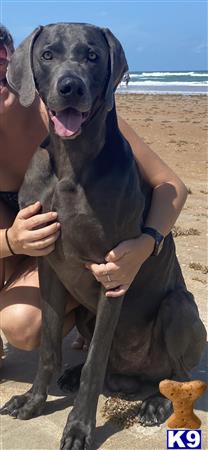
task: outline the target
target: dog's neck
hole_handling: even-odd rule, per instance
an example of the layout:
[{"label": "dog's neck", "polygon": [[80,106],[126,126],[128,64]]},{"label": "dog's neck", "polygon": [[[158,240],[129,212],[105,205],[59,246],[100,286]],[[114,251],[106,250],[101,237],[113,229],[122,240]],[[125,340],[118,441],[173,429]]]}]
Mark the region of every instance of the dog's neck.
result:
[{"label": "dog's neck", "polygon": [[[73,171],[75,176],[79,178],[82,174],[82,171],[86,169],[86,165],[90,164],[100,153],[110,138],[112,146],[113,135],[118,134],[118,126],[115,105],[109,113],[103,105],[98,110],[87,125],[84,128],[83,132],[74,139],[62,139],[54,133],[53,125],[50,123],[50,137],[49,152],[51,153],[54,164],[54,168],[59,179],[63,178],[65,173]],[[107,130],[111,128],[111,134],[109,137]],[[110,127],[108,127],[108,121],[112,122]]]}]

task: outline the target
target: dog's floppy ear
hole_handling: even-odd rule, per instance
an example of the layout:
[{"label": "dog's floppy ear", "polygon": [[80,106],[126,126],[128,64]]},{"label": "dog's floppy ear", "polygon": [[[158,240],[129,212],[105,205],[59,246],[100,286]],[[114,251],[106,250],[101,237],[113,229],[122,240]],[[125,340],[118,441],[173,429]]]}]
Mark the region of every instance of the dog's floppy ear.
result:
[{"label": "dog's floppy ear", "polygon": [[18,93],[19,97],[20,104],[26,107],[30,106],[33,102],[35,98],[35,85],[32,68],[32,50],[34,42],[37,37],[40,33],[43,28],[44,27],[40,26],[33,31],[18,47],[15,51],[8,66],[7,72],[6,76],[8,83],[14,91]]},{"label": "dog's floppy ear", "polygon": [[122,79],[124,73],[128,71],[128,66],[125,55],[124,51],[120,43],[110,30],[106,28],[101,28],[102,31],[109,47],[110,61],[110,73],[107,88],[106,87],[105,99],[108,112],[113,108],[114,102],[114,92],[117,86]]}]

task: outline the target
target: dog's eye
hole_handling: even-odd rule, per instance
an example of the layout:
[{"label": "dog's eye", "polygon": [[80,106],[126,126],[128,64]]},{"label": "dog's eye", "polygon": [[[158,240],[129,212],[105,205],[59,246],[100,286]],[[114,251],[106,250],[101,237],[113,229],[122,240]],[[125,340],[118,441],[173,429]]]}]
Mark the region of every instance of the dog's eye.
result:
[{"label": "dog's eye", "polygon": [[42,58],[46,60],[50,60],[53,59],[53,55],[51,51],[48,50],[44,52],[43,51]]},{"label": "dog's eye", "polygon": [[90,50],[89,49],[88,55],[88,59],[91,61],[95,61],[97,59],[97,55],[94,51]]}]

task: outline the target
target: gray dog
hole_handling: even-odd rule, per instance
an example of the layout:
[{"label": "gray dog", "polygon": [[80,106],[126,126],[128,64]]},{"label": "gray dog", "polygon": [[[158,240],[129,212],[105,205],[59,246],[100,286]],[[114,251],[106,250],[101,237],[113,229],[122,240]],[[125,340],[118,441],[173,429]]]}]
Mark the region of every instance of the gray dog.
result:
[{"label": "gray dog", "polygon": [[142,425],[160,424],[170,413],[171,407],[170,402],[159,394],[158,384],[163,378],[187,379],[187,371],[198,363],[205,344],[206,333],[192,295],[188,292],[176,257],[174,244],[171,234],[166,237],[162,250],[158,256],[152,256],[145,262],[125,296],[116,299],[106,298],[104,289],[85,268],[85,262],[92,261],[102,263],[107,252],[122,241],[138,237],[141,233],[151,200],[151,189],[140,176],[130,147],[118,129],[113,92],[128,68],[122,47],[109,30],[85,24],[60,23],[37,28],[17,49],[9,66],[8,79],[11,86],[19,95],[20,103],[26,107],[34,101],[36,88],[47,108],[50,119],[50,134],[43,148],[39,148],[33,158],[20,193],[21,208],[39,199],[45,212],[56,209],[61,226],[61,234],[53,253],[38,260],[43,311],[43,329],[38,372],[32,388],[23,395],[14,397],[3,407],[1,412],[22,419],[27,419],[41,413],[46,401],[48,385],[54,372],[61,363],[62,326],[68,290],[80,304],[76,316],[76,323],[83,335],[92,338],[86,362],[83,367],[67,373],[60,381],[61,385],[73,389],[77,384],[81,372],[79,389],[73,409],[69,415],[61,442],[61,450],[91,450],[95,426],[97,402],[105,380],[109,388],[115,391],[134,392],[142,391],[145,383],[156,387],[156,392],[144,400],[138,414]]}]

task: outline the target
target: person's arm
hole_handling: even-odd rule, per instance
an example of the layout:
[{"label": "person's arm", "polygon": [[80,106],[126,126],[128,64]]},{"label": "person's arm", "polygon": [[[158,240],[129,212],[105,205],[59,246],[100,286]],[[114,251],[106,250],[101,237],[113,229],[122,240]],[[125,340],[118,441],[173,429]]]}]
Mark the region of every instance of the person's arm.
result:
[{"label": "person's arm", "polygon": [[119,127],[132,148],[136,160],[141,173],[146,180],[153,188],[153,193],[151,205],[145,225],[157,229],[161,234],[165,236],[170,232],[178,217],[187,198],[187,188],[177,175],[171,170],[159,156],[150,149],[127,123],[123,119],[119,117]]},{"label": "person's arm", "polygon": [[[153,189],[152,201],[145,225],[155,229],[165,236],[170,232],[177,219],[186,200],[187,196],[187,190],[184,184],[176,174],[152,151],[123,119],[119,117],[119,125],[120,129],[131,146],[140,171],[140,172]],[[117,297],[125,294],[139,270],[141,266],[145,261],[153,252],[155,242],[153,238],[146,234],[142,234],[137,239],[133,239],[122,242],[105,256],[106,264],[101,264],[89,263],[86,267],[91,270],[96,279],[107,289],[106,294],[107,297]]]},{"label": "person's arm", "polygon": [[6,239],[6,229],[0,229],[0,259],[10,256],[11,256],[11,252],[8,246]]}]

